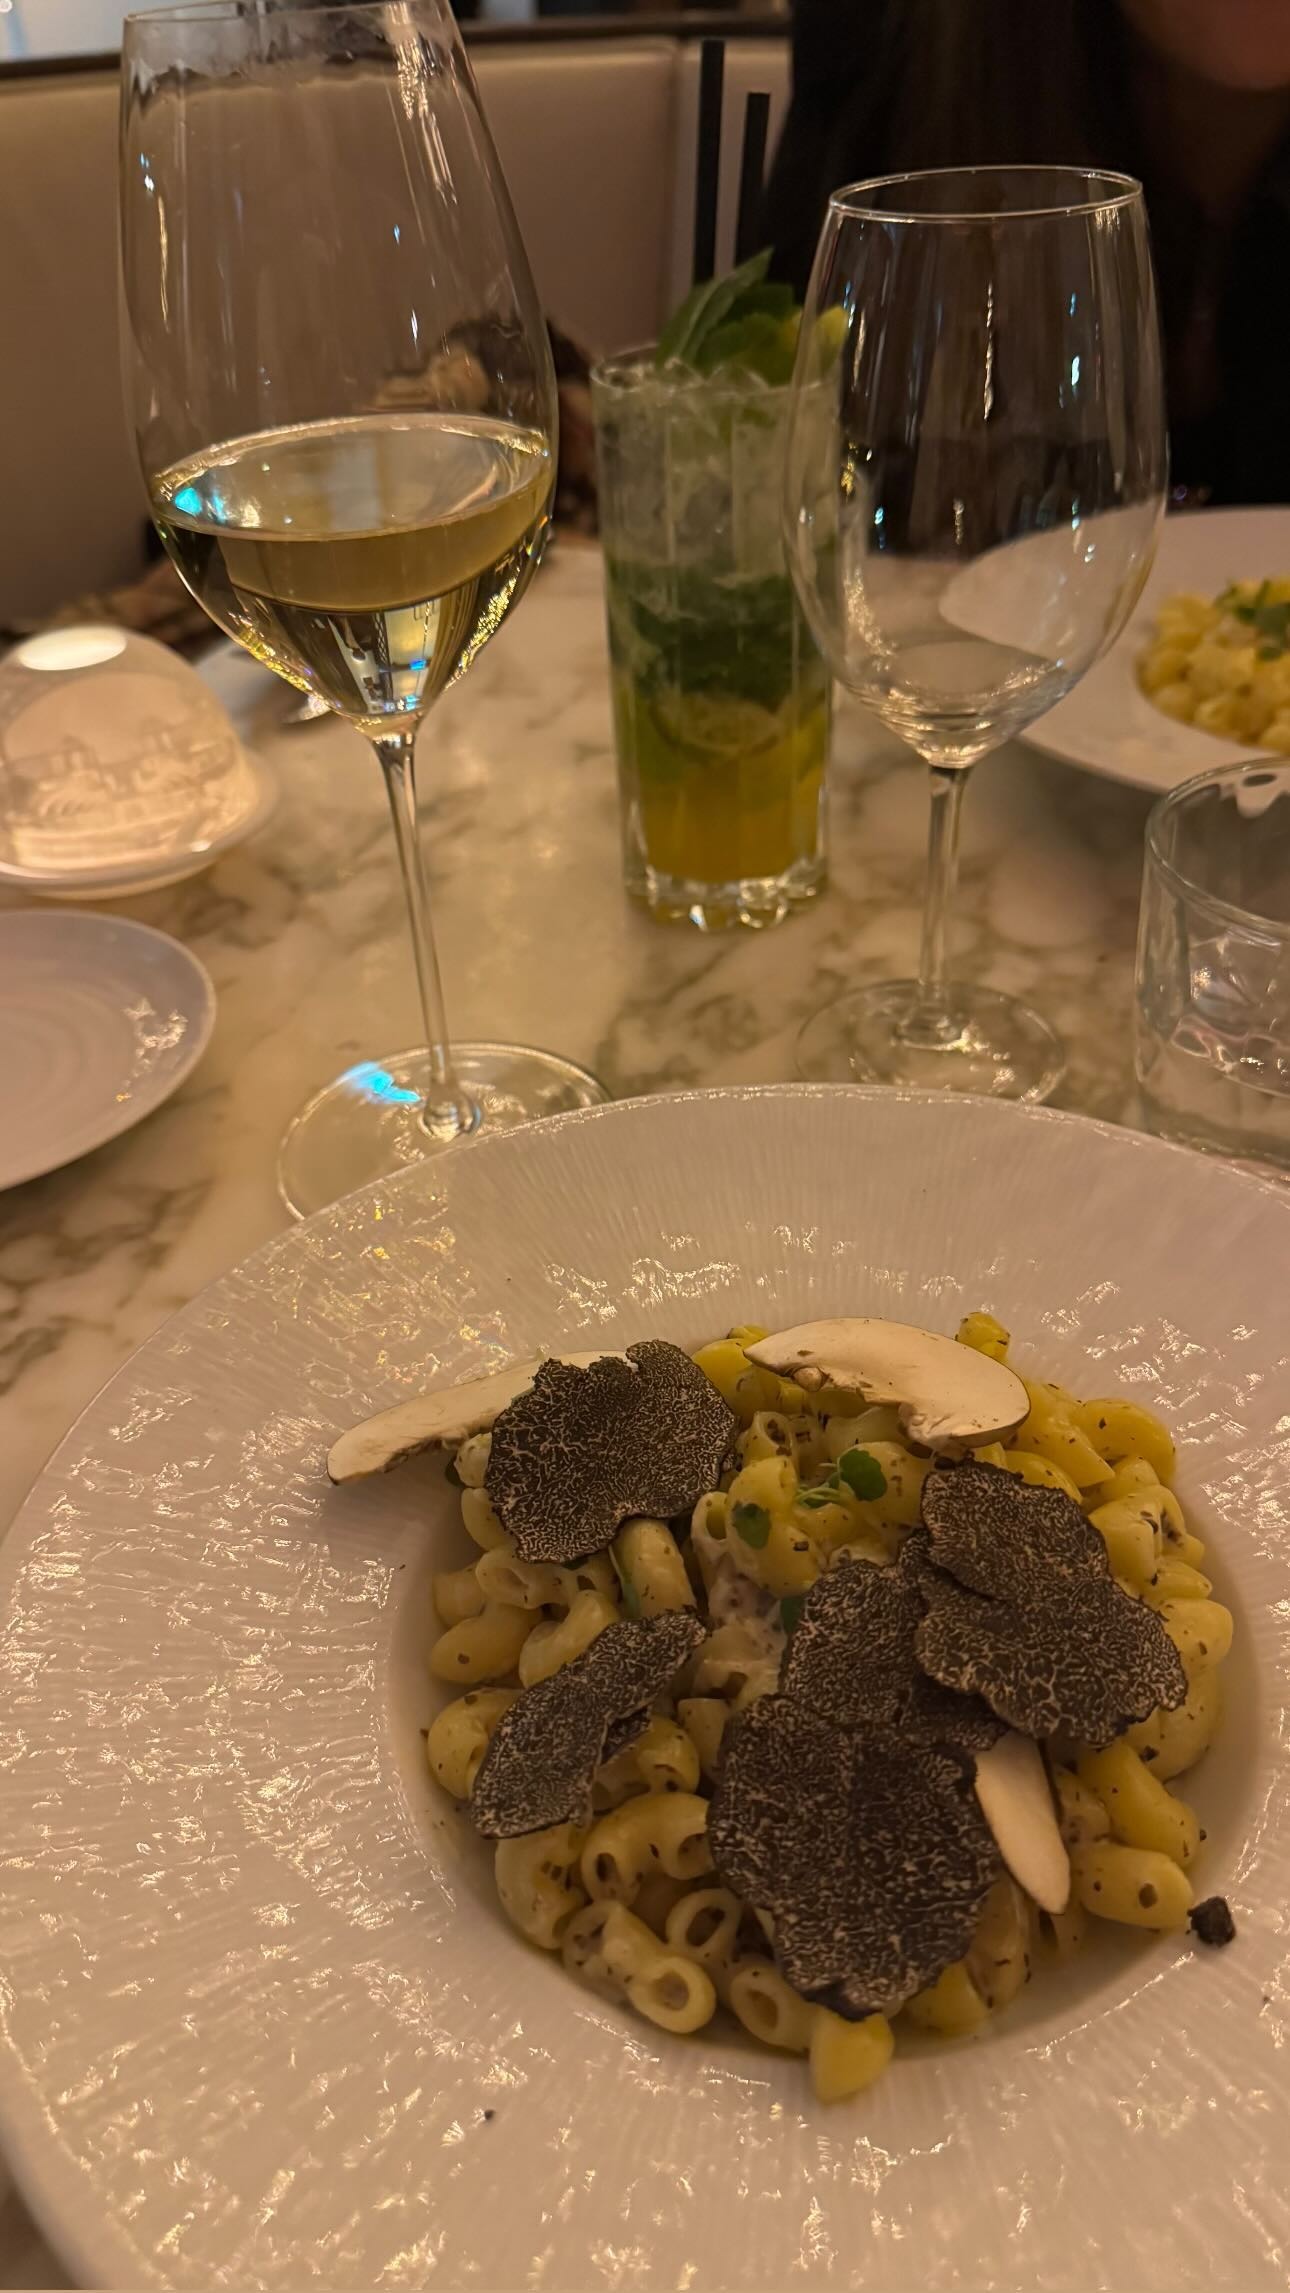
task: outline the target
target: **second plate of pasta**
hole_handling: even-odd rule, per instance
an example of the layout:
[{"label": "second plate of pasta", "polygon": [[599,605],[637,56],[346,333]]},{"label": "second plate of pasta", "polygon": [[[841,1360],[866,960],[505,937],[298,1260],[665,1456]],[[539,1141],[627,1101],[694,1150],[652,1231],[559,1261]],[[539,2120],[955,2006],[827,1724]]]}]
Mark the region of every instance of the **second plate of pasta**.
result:
[{"label": "second plate of pasta", "polygon": [[[1259,753],[1257,740],[1227,737],[1202,723],[1183,721],[1157,706],[1142,688],[1141,665],[1156,636],[1158,612],[1178,596],[1216,601],[1234,584],[1279,581],[1290,575],[1290,508],[1270,508],[1192,511],[1164,520],[1156,557],[1141,600],[1121,638],[1066,699],[1025,733],[1026,742],[1047,754],[1155,793],[1164,793],[1198,773]],[[1198,697],[1201,702],[1219,697],[1207,688]]]}]

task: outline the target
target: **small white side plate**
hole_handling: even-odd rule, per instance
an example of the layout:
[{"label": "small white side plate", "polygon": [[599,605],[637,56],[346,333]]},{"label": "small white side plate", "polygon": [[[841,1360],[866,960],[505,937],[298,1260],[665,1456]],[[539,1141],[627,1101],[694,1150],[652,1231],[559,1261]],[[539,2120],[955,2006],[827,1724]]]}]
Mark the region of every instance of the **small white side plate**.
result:
[{"label": "small white side plate", "polygon": [[93,914],[26,909],[0,915],[0,1188],[16,1185],[67,1163],[125,1131],[165,1101],[195,1066],[209,1042],[215,1015],[214,987],[200,962],[167,935],[139,923]]},{"label": "small white side plate", "polygon": [[1169,596],[1187,590],[1214,597],[1232,580],[1290,575],[1290,507],[1191,512],[1165,521],[1155,562],[1138,607],[1117,643],[1064,700],[1021,736],[1041,752],[1153,793],[1165,793],[1197,774],[1260,753],[1167,717],[1141,692],[1136,679],[1136,658],[1149,639],[1158,607]]}]

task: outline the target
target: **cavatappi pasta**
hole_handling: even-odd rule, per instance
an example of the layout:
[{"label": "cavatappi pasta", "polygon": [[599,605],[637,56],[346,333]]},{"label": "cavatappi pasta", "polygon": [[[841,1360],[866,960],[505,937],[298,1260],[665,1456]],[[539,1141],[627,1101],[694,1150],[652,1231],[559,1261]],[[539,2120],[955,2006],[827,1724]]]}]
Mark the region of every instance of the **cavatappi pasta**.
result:
[{"label": "cavatappi pasta", "polygon": [[[617,1618],[697,1608],[708,1635],[637,1741],[598,1769],[589,1826],[564,1825],[495,1844],[495,1878],[504,1912],[526,1941],[560,1956],[574,1977],[674,2035],[695,2034],[722,2012],[762,2045],[806,2059],[818,2099],[840,2101],[869,2087],[888,2064],[902,2024],[949,2039],[974,2031],[1010,2002],[1042,1962],[1076,1956],[1094,1918],[1157,1931],[1186,1926],[1203,1838],[1195,1813],[1169,1786],[1202,1758],[1221,1716],[1220,1668],[1232,1641],[1232,1615],[1214,1598],[1204,1552],[1173,1491],[1174,1445],[1163,1424],[1129,1399],[1082,1400],[1056,1384],[1025,1381],[1030,1411],[1014,1437],[978,1448],[980,1460],[1072,1496],[1100,1534],[1121,1589],[1158,1611],[1188,1675],[1186,1704],[1155,1713],[1101,1750],[1068,1743],[1046,1750],[1073,1881],[1068,1909],[1042,1915],[1011,1877],[1000,1877],[986,1899],[972,1948],[895,2017],[851,2022],[795,1994],[777,1968],[765,1926],[714,1874],[706,1833],[708,1797],[729,1718],[775,1688],[796,1601],[841,1554],[889,1564],[918,1520],[921,1487],[932,1461],[902,1437],[896,1410],[864,1408],[827,1388],[813,1395],[750,1362],[745,1349],[765,1333],[743,1326],[694,1356],[740,1419],[737,1454],[721,1486],[701,1498],[689,1523],[631,1520],[607,1552],[573,1568],[520,1563],[482,1488],[490,1435],[472,1435],[455,1456],[465,1533],[476,1557],[435,1576],[432,1597],[442,1631],[429,1656],[433,1677],[461,1688],[427,1730],[427,1760],[436,1783],[464,1802],[495,1727],[520,1689],[571,1661]],[[957,1332],[961,1343],[1005,1361],[1008,1335],[989,1314],[972,1313]]]},{"label": "cavatappi pasta", "polygon": [[1280,753],[1290,753],[1290,578],[1234,582],[1215,599],[1184,593],[1167,599],[1159,609],[1152,638],[1138,658],[1139,686],[1154,706],[1170,717],[1229,740]]}]

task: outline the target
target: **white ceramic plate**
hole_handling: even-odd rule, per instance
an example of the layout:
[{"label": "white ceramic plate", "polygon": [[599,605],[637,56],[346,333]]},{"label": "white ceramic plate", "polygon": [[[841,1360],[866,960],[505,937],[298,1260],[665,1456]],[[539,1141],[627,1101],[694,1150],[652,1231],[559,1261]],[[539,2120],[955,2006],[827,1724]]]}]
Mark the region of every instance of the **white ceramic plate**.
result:
[{"label": "white ceramic plate", "polygon": [[[1151,2293],[1284,2286],[1290,2127],[1290,1753],[1281,1724],[1290,1632],[1289,1199],[1219,1165],[1066,1115],[947,1098],[824,1088],[713,1093],[611,1107],[458,1149],[283,1236],[175,1318],[92,1405],[32,1496],[3,1549],[3,1758],[0,2117],[11,2160],[45,2228],[83,2280],[116,2286],[768,2289],[795,2285]],[[1240,1629],[1226,1729],[1192,1793],[1208,1829],[1206,1884],[1230,1894],[1241,1932],[1226,1954],[1131,1937],[1057,1983],[1037,1982],[983,2038],[906,2057],[860,2102],[828,2111],[812,2105],[802,2064],[722,2040],[673,2041],[584,1992],[504,1926],[485,1853],[432,1793],[422,1770],[428,1570],[458,1549],[455,1502],[434,1459],[344,1492],[328,1489],[323,1456],[338,1427],[418,1385],[553,1343],[613,1345],[650,1331],[688,1342],[742,1319],[875,1310],[948,1327],[979,1302],[1011,1322],[1019,1356],[1088,1389],[1119,1387],[1163,1409],[1183,1440],[1183,1496],[1204,1519]]]},{"label": "white ceramic plate", "polygon": [[1214,596],[1233,579],[1290,574],[1290,508],[1197,511],[1165,520],[1157,555],[1140,604],[1117,643],[1065,700],[1025,732],[1024,739],[1045,753],[1154,793],[1166,792],[1196,774],[1258,752],[1169,719],[1140,692],[1135,675],[1136,656],[1149,639],[1156,610],[1166,597],[1183,590]]},{"label": "white ceramic plate", "polygon": [[0,913],[0,1188],[13,1186],[70,1162],[129,1128],[165,1101],[194,1067],[209,1042],[215,1011],[214,989],[206,971],[188,951],[165,934],[136,922],[99,915],[39,909]]}]

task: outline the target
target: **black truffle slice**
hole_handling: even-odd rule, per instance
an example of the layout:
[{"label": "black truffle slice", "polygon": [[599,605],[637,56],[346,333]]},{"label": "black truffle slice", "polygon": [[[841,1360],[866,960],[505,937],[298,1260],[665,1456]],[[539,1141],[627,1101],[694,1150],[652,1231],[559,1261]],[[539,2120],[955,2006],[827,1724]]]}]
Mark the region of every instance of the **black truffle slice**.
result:
[{"label": "black truffle slice", "polygon": [[894,1564],[897,1571],[916,1585],[920,1583],[922,1571],[931,1565],[931,1537],[926,1529],[919,1527],[910,1530],[907,1534]]},{"label": "black truffle slice", "polygon": [[530,1388],[499,1414],[494,1426],[484,1486],[522,1561],[570,1563],[606,1548],[623,1521],[636,1515],[668,1518],[689,1512],[702,1494],[716,1485],[737,1429],[736,1417],[703,1373],[681,1349],[659,1340],[630,1346],[627,1361],[610,1355],[583,1369],[551,1359],[541,1365]]},{"label": "black truffle slice", "polygon": [[607,1732],[599,1765],[606,1763],[632,1747],[646,1730],[651,1714],[651,1706],[645,1705],[640,1709],[612,1722]]},{"label": "black truffle slice", "polygon": [[476,1828],[486,1837],[514,1837],[564,1822],[583,1823],[589,1815],[592,1778],[603,1757],[609,1720],[602,1702],[585,1680],[572,1678],[575,1664],[524,1690],[505,1713],[480,1764],[471,1793],[470,1809]]},{"label": "black truffle slice", "polygon": [[1236,1931],[1235,1921],[1226,1899],[1215,1895],[1195,1905],[1189,1913],[1189,1923],[1198,1940],[1209,1947],[1225,1947],[1235,1939]]},{"label": "black truffle slice", "polygon": [[566,1672],[582,1667],[614,1720],[646,1716],[653,1699],[706,1637],[707,1629],[694,1609],[665,1611],[653,1617],[621,1621],[602,1630]]},{"label": "black truffle slice", "polygon": [[1111,1576],[1104,1540],[1072,1499],[1059,1489],[1031,1485],[1001,1467],[972,1462],[953,1469],[933,1469],[924,1482],[921,1504],[923,1525],[932,1538],[931,1559],[972,1590],[1024,1600],[1032,1594],[1037,1568],[1071,1581]]},{"label": "black truffle slice", "polygon": [[1003,1724],[979,1699],[956,1694],[930,1678],[918,1663],[915,1642],[925,1609],[913,1570],[848,1559],[839,1562],[811,1586],[788,1644],[779,1689],[842,1726],[889,1729],[924,1740],[985,1749],[1004,1732]]},{"label": "black truffle slice", "polygon": [[1158,1707],[1173,1708],[1186,1699],[1186,1680],[1180,1657],[1155,1612],[1122,1592],[1112,1579],[1091,1575],[1072,1581],[1035,1564],[1025,1597],[995,1597],[968,1589],[934,1566],[919,1572],[927,1612],[915,1638],[918,1661],[938,1681],[963,1693],[978,1695],[1009,1725],[1040,1741],[1061,1731],[1097,1748]]},{"label": "black truffle slice", "polygon": [[575,1660],[544,1680],[522,1690],[503,1715],[476,1774],[469,1807],[477,1830],[488,1837],[514,1837],[564,1822],[585,1823],[590,1817],[593,1778],[610,1747],[621,1751],[643,1729],[652,1700],[704,1638],[704,1628],[693,1610],[610,1624]]},{"label": "black truffle slice", "polygon": [[1063,1492],[1029,1485],[1000,1468],[974,1463],[928,1474],[922,1496],[924,1534],[912,1537],[901,1561],[916,1577],[928,1612],[915,1638],[919,1664],[944,1685],[979,1696],[1008,1724],[1039,1740],[1062,1730],[1098,1747],[1158,1707],[1173,1708],[1186,1699],[1183,1664],[1158,1615],[1116,1586],[1101,1536]]},{"label": "black truffle slice", "polygon": [[792,1697],[779,1694],[761,1699],[729,1727],[709,1819],[709,1841],[719,1878],[773,1923],[775,1954],[786,1980],[804,1997],[852,2020],[894,2011],[967,1950],[987,1891],[1003,1865],[974,1793],[972,1757],[954,1747],[916,1743],[887,1732],[844,1729]]}]

